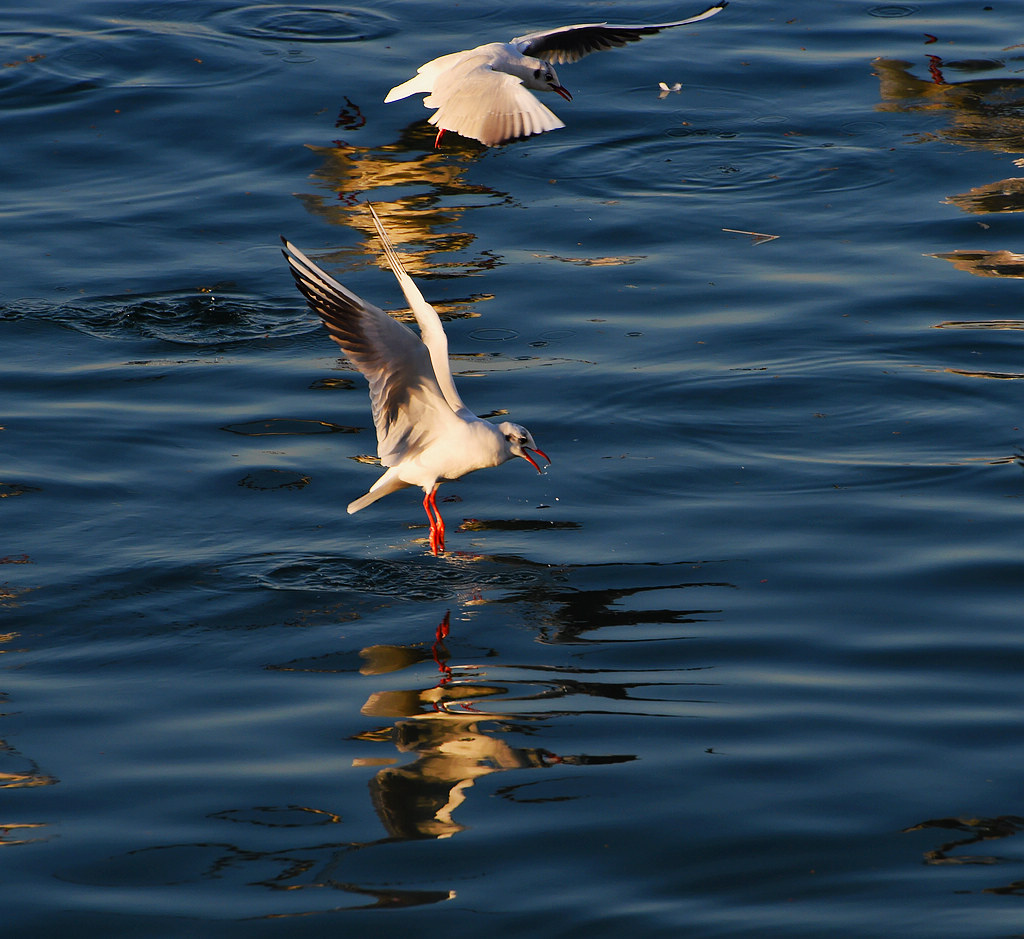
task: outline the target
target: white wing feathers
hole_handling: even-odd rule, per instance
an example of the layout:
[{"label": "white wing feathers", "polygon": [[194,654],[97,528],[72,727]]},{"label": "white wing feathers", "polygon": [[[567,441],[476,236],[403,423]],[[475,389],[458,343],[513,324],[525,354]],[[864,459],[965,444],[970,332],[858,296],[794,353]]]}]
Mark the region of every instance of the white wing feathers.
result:
[{"label": "white wing feathers", "polygon": [[424,99],[424,106],[438,109],[428,120],[434,125],[480,141],[487,146],[494,146],[508,140],[540,133],[565,126],[563,122],[525,88],[518,77],[491,68],[489,56],[477,55],[462,60],[436,78],[430,95]]},{"label": "white wing feathers", "polygon": [[546,60],[553,64],[572,63],[593,52],[606,50],[639,40],[644,36],[658,33],[660,30],[694,23],[714,16],[727,6],[727,2],[719,2],[696,15],[683,20],[660,24],[644,25],[614,25],[606,23],[581,24],[534,32],[513,39],[510,44],[526,55]]},{"label": "white wing feathers", "polygon": [[[364,301],[323,271],[290,243],[283,239],[285,247],[284,253],[299,289],[348,358],[367,377],[381,464],[387,467],[394,466],[409,454],[422,450],[434,434],[441,434],[458,421],[436,378],[427,346],[408,328],[374,305]],[[387,493],[377,492],[375,499]]]},{"label": "white wing feathers", "polygon": [[[475,48],[442,56],[421,66],[414,77],[390,90],[384,100],[390,102],[424,92],[423,106],[437,110],[428,120],[443,132],[449,130],[489,146],[563,127],[563,122],[536,98],[522,83],[522,76],[537,67],[535,58],[556,64],[574,62],[593,52],[621,46],[665,29],[694,23],[716,15],[728,5],[721,0],[696,15],[679,21],[648,25],[611,25],[607,23],[582,24],[535,32],[515,38],[509,43],[488,43]],[[549,83],[551,89],[570,97],[564,89]],[[534,84],[540,91],[549,89]],[[539,81],[540,72],[533,73]]]},{"label": "white wing feathers", "polygon": [[428,350],[435,378],[452,412],[468,417],[473,416],[457,392],[451,372],[448,354],[448,341],[441,321],[436,311],[425,299],[404,267],[377,214],[372,205],[367,204],[387,259],[419,326],[421,340]]}]

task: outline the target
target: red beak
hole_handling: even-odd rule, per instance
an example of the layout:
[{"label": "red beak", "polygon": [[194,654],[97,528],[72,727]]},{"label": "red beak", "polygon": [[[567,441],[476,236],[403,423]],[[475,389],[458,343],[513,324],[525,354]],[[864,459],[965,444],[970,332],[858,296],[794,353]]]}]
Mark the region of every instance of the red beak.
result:
[{"label": "red beak", "polygon": [[527,460],[539,473],[543,472],[541,468],[533,458],[529,456],[527,451],[536,453],[544,459],[546,464],[550,465],[551,462],[547,455],[541,450],[527,447],[522,447],[523,453],[521,454],[523,458]]},{"label": "red beak", "polygon": [[551,89],[557,93],[567,101],[573,101],[572,95],[563,85],[550,85]]}]

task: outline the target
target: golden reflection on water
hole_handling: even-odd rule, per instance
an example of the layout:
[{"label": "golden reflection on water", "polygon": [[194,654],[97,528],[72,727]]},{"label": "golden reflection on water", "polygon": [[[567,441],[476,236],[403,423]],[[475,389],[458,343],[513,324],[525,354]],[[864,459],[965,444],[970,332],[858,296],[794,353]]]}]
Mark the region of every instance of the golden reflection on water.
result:
[{"label": "golden reflection on water", "polygon": [[[913,74],[911,62],[877,57],[873,62],[879,82],[880,103],[876,109],[883,111],[939,111],[949,116],[950,125],[934,134],[921,135],[921,142],[937,138],[963,146],[1003,153],[1024,153],[1024,80],[1004,75],[989,78],[979,77],[982,73],[1005,70],[1007,61],[999,59],[948,61],[937,55],[927,55],[927,79]],[[1010,177],[976,186],[965,192],[948,196],[946,202],[972,214],[1015,213],[1024,211],[1024,178]],[[932,256],[951,262],[956,268],[981,276],[1024,277],[1024,257],[1009,251],[959,251]],[[949,370],[957,374],[1001,379],[1022,377],[1014,374]]]},{"label": "golden reflection on water", "polygon": [[[391,241],[401,248],[402,262],[411,276],[418,279],[455,278],[495,268],[504,263],[502,256],[486,249],[468,257],[477,236],[470,231],[451,231],[469,210],[484,205],[512,203],[510,194],[466,181],[466,171],[481,155],[478,150],[461,153],[428,149],[403,137],[397,142],[376,147],[357,147],[339,140],[333,147],[306,145],[323,160],[321,165],[311,176],[318,184],[319,192],[295,194],[310,213],[360,235],[360,244],[338,247],[317,257],[322,263],[350,268],[371,256],[382,270],[388,269],[366,203],[371,201],[386,222]],[[470,307],[492,299],[494,294],[476,293],[440,300],[427,296],[443,321],[480,316]],[[401,321],[412,324],[416,320],[409,309],[387,311]],[[459,259],[439,260],[438,255],[460,251]]]},{"label": "golden reflection on water", "polygon": [[[449,614],[445,615],[430,651],[402,646],[373,646],[360,651],[365,663],[360,670],[365,675],[387,674],[434,658],[440,678],[432,687],[407,690],[391,690],[372,693],[360,711],[365,715],[395,721],[392,727],[359,735],[359,739],[379,741],[390,739],[399,753],[415,755],[413,762],[380,769],[369,784],[374,808],[389,835],[404,838],[448,838],[465,829],[453,819],[453,812],[466,800],[468,790],[482,777],[507,770],[546,768],[563,760],[543,748],[512,748],[500,734],[501,724],[512,716],[493,711],[475,713],[477,702],[509,693],[505,686],[456,679],[443,641],[448,636]],[[475,667],[462,667],[467,674],[475,674]]]},{"label": "golden reflection on water", "polygon": [[37,837],[30,837],[36,830],[46,828],[42,823],[0,823],[0,847],[30,844],[42,840]]},{"label": "golden reflection on water", "polygon": [[[980,320],[978,321],[946,321],[936,324],[934,328],[949,329],[1003,331],[1015,331],[1024,329],[1024,320]],[[965,377],[990,379],[995,380],[1018,380],[1024,378],[1024,374],[1012,372],[1001,372],[990,370],[973,370],[953,368],[945,368],[945,373],[960,375]]]},{"label": "golden reflection on water", "polygon": [[339,140],[332,146],[306,145],[323,160],[320,167],[310,176],[317,182],[319,192],[295,194],[309,212],[332,224],[359,232],[363,239],[359,246],[339,249],[324,259],[338,262],[351,256],[380,258],[379,241],[364,203],[373,202],[379,214],[386,220],[389,235],[396,246],[403,247],[402,260],[412,277],[460,276],[494,268],[504,262],[500,255],[481,250],[475,257],[449,261],[437,261],[436,254],[447,252],[468,252],[477,237],[472,231],[449,231],[471,208],[514,203],[509,193],[467,181],[466,172],[483,155],[477,148],[462,152],[430,150],[403,137],[394,143],[375,147],[358,147]]},{"label": "golden reflection on water", "polygon": [[[949,261],[957,269],[980,276],[1019,278],[1024,277],[1024,255],[1006,250],[995,251],[959,249],[951,252],[928,255],[937,259]],[[986,328],[1024,328],[1024,321],[1007,321],[1001,321],[1004,325],[991,325]],[[964,324],[944,323],[939,326],[964,325],[968,328],[976,324]]]},{"label": "golden reflection on water", "polygon": [[[0,582],[0,608],[9,608],[19,606],[19,597],[35,588],[23,588],[11,585],[8,581]],[[0,558],[0,565],[15,565],[32,564],[31,560],[27,554],[20,555],[10,555]],[[0,643],[5,643],[16,637],[17,633],[0,634]],[[19,493],[7,493],[0,491],[0,498]],[[11,651],[0,647],[0,654]]]},{"label": "golden reflection on water", "polygon": [[1004,372],[967,370],[961,369],[949,368],[944,371],[950,374],[960,375],[965,377],[980,378],[999,380],[1017,380],[1024,379],[1024,374],[1020,373]]},{"label": "golden reflection on water", "polygon": [[1003,69],[1002,60],[948,61],[930,54],[922,68],[927,71],[928,78],[917,77],[911,71],[913,63],[877,57],[872,63],[878,78],[881,102],[876,108],[881,111],[944,111],[950,116],[951,126],[938,132],[939,137],[961,145],[1000,152],[1024,152],[1024,80],[1010,77],[983,78],[971,77],[956,82],[955,76]]},{"label": "golden reflection on water", "polygon": [[[57,778],[41,772],[35,762],[27,759],[5,741],[0,738],[0,768],[6,762],[21,763],[24,768],[13,770],[0,769],[0,789],[15,789],[34,788],[53,785],[58,782]],[[45,834],[46,824],[37,822],[0,822],[0,847],[22,845],[44,840],[39,836]],[[6,646],[20,638],[17,632],[0,633],[0,655],[8,654],[17,650]],[[0,563],[28,563],[27,559],[5,559],[0,559]],[[0,587],[0,606],[5,591]],[[0,692],[0,700],[4,697]]]},{"label": "golden reflection on water", "polygon": [[967,192],[949,196],[945,201],[968,213],[979,214],[1016,213],[1024,210],[1024,178],[1013,177],[974,187]]}]

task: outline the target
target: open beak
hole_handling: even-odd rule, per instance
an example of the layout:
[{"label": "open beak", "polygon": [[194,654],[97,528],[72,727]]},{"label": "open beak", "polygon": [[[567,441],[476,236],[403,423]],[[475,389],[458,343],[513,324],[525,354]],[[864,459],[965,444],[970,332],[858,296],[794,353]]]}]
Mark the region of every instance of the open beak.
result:
[{"label": "open beak", "polygon": [[551,90],[557,93],[566,100],[569,101],[573,101],[572,95],[564,86],[552,84],[549,86]]},{"label": "open beak", "polygon": [[522,451],[521,456],[537,469],[538,473],[543,473],[543,471],[537,463],[529,454],[530,451],[537,454],[544,459],[546,465],[550,465],[551,461],[543,451],[536,449],[526,447],[522,447]]}]

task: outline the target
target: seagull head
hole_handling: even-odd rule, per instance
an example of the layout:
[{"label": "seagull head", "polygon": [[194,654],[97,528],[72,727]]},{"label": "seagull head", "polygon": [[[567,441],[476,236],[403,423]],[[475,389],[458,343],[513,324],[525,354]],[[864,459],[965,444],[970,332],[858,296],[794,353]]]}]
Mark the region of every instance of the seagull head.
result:
[{"label": "seagull head", "polygon": [[572,101],[572,95],[559,81],[557,74],[552,66],[548,62],[541,60],[534,60],[535,66],[528,75],[524,83],[530,88],[534,90],[555,92],[568,101]]},{"label": "seagull head", "polygon": [[552,463],[547,455],[537,447],[530,432],[520,425],[510,422],[503,422],[497,426],[506,441],[509,457],[519,457],[524,459],[532,465],[539,473],[544,472],[529,453],[536,453],[548,464]]}]

